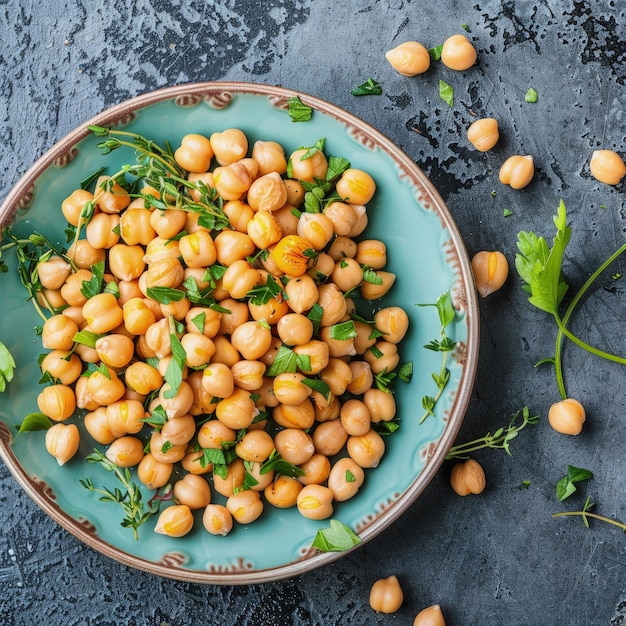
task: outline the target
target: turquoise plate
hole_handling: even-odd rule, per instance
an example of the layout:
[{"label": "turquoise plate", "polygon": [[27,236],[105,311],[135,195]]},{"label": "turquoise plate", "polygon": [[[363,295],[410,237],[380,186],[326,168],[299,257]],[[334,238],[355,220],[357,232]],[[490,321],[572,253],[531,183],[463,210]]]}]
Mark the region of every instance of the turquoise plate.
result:
[{"label": "turquoise plate", "polygon": [[[326,138],[326,153],[347,158],[353,166],[369,172],[377,182],[377,193],[368,206],[369,224],[364,236],[383,239],[388,248],[388,268],[399,276],[390,293],[375,306],[400,305],[410,314],[410,332],[401,344],[402,361],[414,361],[412,382],[395,384],[401,428],[386,440],[387,449],[379,468],[367,470],[365,483],[355,499],[336,505],[333,517],[354,529],[365,542],[381,532],[414,502],[438,470],[459,429],[471,394],[478,359],[479,335],[478,307],[470,265],[459,231],[440,196],[417,165],[373,127],[325,101],[277,87],[240,83],[203,83],[163,89],[133,99],[96,116],[87,124],[122,127],[174,146],[190,131],[205,134],[231,127],[242,128],[252,142],[258,139],[279,141],[288,152]],[[162,576],[210,584],[248,584],[293,577],[337,559],[347,552],[320,552],[310,547],[318,529],[329,524],[303,518],[295,509],[282,510],[267,506],[259,521],[235,528],[227,537],[209,535],[198,520],[190,534],[177,540],[153,532],[154,518],[139,529],[139,539],[120,525],[122,513],[116,505],[100,502],[96,495],[80,486],[79,479],[89,476],[96,485],[117,486],[113,475],[84,460],[95,444],[84,430],[79,453],[62,468],[45,450],[43,431],[17,434],[15,428],[29,412],[37,411],[40,341],[34,329],[40,322],[20,285],[11,254],[6,255],[11,271],[1,276],[2,310],[0,339],[15,356],[17,368],[0,404],[0,455],[21,486],[48,515],[87,545],[124,564]],[[15,186],[0,209],[0,224],[14,223],[15,232],[22,237],[36,229],[62,244],[65,240],[59,204],[87,177],[103,165],[111,173],[135,157],[122,149],[103,157],[84,123],[41,157]],[[449,365],[452,377],[432,416],[420,424],[422,397],[436,393],[431,373],[440,369],[441,355],[422,347],[440,335],[440,324],[435,307],[417,307],[415,303],[433,303],[449,289],[457,314],[447,333],[458,342]],[[292,123],[287,111],[287,100],[295,95],[315,110],[310,122]],[[80,414],[69,418],[82,427]]]}]

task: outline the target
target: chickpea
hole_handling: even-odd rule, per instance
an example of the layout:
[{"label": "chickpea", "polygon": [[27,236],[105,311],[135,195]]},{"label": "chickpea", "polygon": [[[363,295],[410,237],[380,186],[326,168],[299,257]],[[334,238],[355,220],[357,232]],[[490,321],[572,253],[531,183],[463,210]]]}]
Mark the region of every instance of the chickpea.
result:
[{"label": "chickpea", "polygon": [[385,451],[385,444],[383,439],[375,430],[370,430],[365,435],[357,436],[350,436],[346,443],[348,455],[359,465],[364,468],[374,468],[378,466]]},{"label": "chickpea", "polygon": [[204,422],[198,431],[198,444],[203,448],[218,449],[222,449],[224,443],[231,443],[236,441],[237,435],[236,431],[230,428],[217,419],[213,419]]},{"label": "chickpea", "polygon": [[108,333],[123,323],[123,310],[118,304],[117,300],[113,294],[104,292],[89,298],[82,308],[82,313],[85,320],[93,332],[99,334]]},{"label": "chickpea", "polygon": [[254,430],[246,433],[236,445],[235,450],[237,456],[245,461],[252,462],[263,462],[267,460],[274,449],[274,442],[270,434],[263,430]]},{"label": "chickpea", "polygon": [[186,222],[186,211],[178,209],[156,209],[151,212],[150,221],[151,226],[159,237],[168,240],[176,236],[183,228]]},{"label": "chickpea", "polygon": [[450,478],[450,482],[453,489],[458,495],[463,496],[470,494],[479,494],[485,489],[486,483],[485,474],[481,465],[473,459],[468,459],[467,461],[456,464],[452,469]]},{"label": "chickpea", "polygon": [[376,270],[382,269],[386,265],[387,257],[386,245],[382,241],[371,239],[360,241],[357,245],[357,249],[355,258],[359,264],[368,266]]},{"label": "chickpea", "polygon": [[241,489],[242,487],[245,475],[245,468],[243,460],[237,458],[227,466],[226,477],[213,473],[214,488],[218,493],[228,498]]},{"label": "chickpea", "polygon": [[232,529],[233,523],[232,516],[225,506],[218,504],[209,504],[205,509],[203,516],[203,523],[204,527],[210,534],[226,536]]},{"label": "chickpea", "polygon": [[338,460],[333,466],[328,477],[328,487],[332,492],[334,501],[345,501],[355,496],[365,480],[365,474],[362,468],[350,458],[346,457]]},{"label": "chickpea", "polygon": [[379,284],[365,281],[361,284],[360,289],[361,296],[367,300],[375,300],[384,296],[391,288],[395,282],[397,276],[393,273],[380,270],[375,272]]},{"label": "chickpea", "polygon": [[473,272],[477,290],[482,297],[485,297],[502,287],[506,281],[509,271],[508,262],[504,254],[498,251],[480,251],[472,258],[471,265]]},{"label": "chickpea", "polygon": [[371,388],[374,380],[370,365],[366,361],[356,360],[352,360],[348,364],[352,373],[352,379],[347,387],[347,391],[354,395],[362,395]]},{"label": "chickpea", "polygon": [[161,429],[161,435],[174,446],[186,444],[192,439],[196,432],[196,423],[192,415],[186,414],[172,419],[168,419]]},{"label": "chickpea", "polygon": [[103,445],[107,445],[127,433],[114,431],[110,425],[106,413],[106,407],[99,407],[94,410],[91,410],[85,414],[83,421],[86,430],[94,440]]},{"label": "chickpea", "polygon": [[534,163],[532,155],[513,155],[506,160],[502,165],[500,169],[499,176],[500,182],[515,189],[520,189],[527,186],[531,181],[534,175]]},{"label": "chickpea", "polygon": [[247,204],[240,200],[233,200],[231,201],[227,201],[223,206],[223,212],[225,213],[229,220],[233,229],[238,232],[246,234],[247,232],[247,225],[254,216],[254,210]]},{"label": "chickpea", "polygon": [[255,321],[249,321],[240,325],[234,329],[231,335],[231,342],[233,346],[245,359],[252,360],[257,360],[268,350],[271,344],[272,338],[271,330],[264,323]]},{"label": "chickpea", "polygon": [[376,423],[383,421],[391,421],[396,415],[396,403],[393,394],[385,392],[377,388],[370,388],[363,394],[363,400],[370,412],[371,422]]},{"label": "chickpea", "polygon": [[279,319],[277,325],[277,331],[279,336],[283,343],[289,346],[302,345],[306,344],[312,339],[313,333],[313,324],[309,318],[304,315],[296,313],[289,313]]},{"label": "chickpea", "polygon": [[239,200],[248,192],[252,182],[250,175],[246,167],[241,162],[235,162],[223,167],[217,167],[213,172],[215,189],[222,198],[227,201]]},{"label": "chickpea", "polygon": [[247,233],[255,244],[259,249],[265,249],[280,240],[283,234],[282,228],[278,220],[273,214],[268,211],[258,211],[248,223],[246,229]]},{"label": "chickpea", "polygon": [[303,486],[297,497],[297,507],[299,512],[306,518],[316,520],[328,519],[333,514],[333,498],[332,491],[327,487],[321,485],[311,484]]},{"label": "chickpea", "polygon": [[626,174],[626,165],[621,157],[615,151],[606,149],[604,150],[595,150],[592,154],[589,166],[592,176],[600,182],[612,185],[617,185]]},{"label": "chickpea", "polygon": [[338,358],[333,357],[329,359],[328,365],[320,372],[320,378],[329,385],[331,393],[336,396],[341,396],[346,390],[348,385],[352,380],[352,371],[346,362]]},{"label": "chickpea", "polygon": [[237,299],[244,298],[249,291],[261,282],[261,278],[258,270],[252,267],[248,261],[242,259],[236,261],[227,268],[222,278],[222,284],[232,298]]},{"label": "chickpea", "polygon": [[317,301],[319,296],[318,288],[313,279],[309,275],[305,274],[298,277],[292,278],[288,281],[284,288],[285,293],[287,296],[287,303],[290,309],[296,313],[302,314],[306,311],[310,310]]},{"label": "chickpea", "polygon": [[321,328],[319,335],[321,340],[323,340],[328,346],[329,350],[329,354],[331,358],[350,356],[356,355],[353,338],[343,339],[338,339],[332,338],[332,327],[326,326]]},{"label": "chickpea", "polygon": [[125,371],[124,376],[126,385],[131,389],[143,395],[147,395],[160,388],[163,383],[163,379],[158,370],[147,363],[138,361],[131,364]]},{"label": "chickpea", "polygon": [[62,350],[53,350],[45,356],[40,365],[42,373],[47,374],[53,379],[57,380],[64,385],[70,385],[78,379],[82,372],[82,364],[80,358],[75,354]]},{"label": "chickpea", "polygon": [[358,245],[354,240],[346,236],[336,236],[328,249],[328,254],[336,263],[343,259],[347,258],[354,259],[357,253]]},{"label": "chickpea", "polygon": [[348,440],[348,435],[343,427],[340,420],[336,419],[317,424],[312,436],[316,452],[325,456],[331,457],[340,452]]},{"label": "chickpea", "polygon": [[160,236],[156,236],[152,241],[147,244],[144,258],[145,262],[149,264],[164,258],[173,258],[175,259],[180,257],[180,253],[178,240],[164,238]]},{"label": "chickpea", "polygon": [[371,417],[367,406],[362,400],[351,398],[344,403],[341,407],[340,414],[340,420],[346,432],[352,436],[361,436],[366,434],[371,428]]},{"label": "chickpea", "polygon": [[213,338],[213,340],[216,350],[212,360],[215,362],[220,362],[230,367],[240,360],[241,357],[236,349],[232,345],[228,338],[222,335],[218,335]]},{"label": "chickpea", "polygon": [[313,392],[311,396],[313,400],[314,404],[315,421],[320,423],[335,420],[340,416],[341,403],[338,397],[334,396],[331,392],[329,399],[323,396],[317,392]]},{"label": "chickpea", "polygon": [[310,242],[298,235],[285,235],[271,248],[270,257],[274,262],[280,271],[291,276],[301,276],[307,271],[309,260],[314,252]]},{"label": "chickpea", "polygon": [[283,180],[278,172],[270,172],[261,176],[252,182],[248,191],[247,198],[248,204],[256,211],[267,211],[272,212],[278,210],[286,204],[287,200],[287,190]]},{"label": "chickpea", "polygon": [[59,384],[61,385],[51,385],[44,387],[37,397],[37,405],[42,413],[55,422],[62,422],[72,415],[76,409],[76,396],[73,389],[67,385]]},{"label": "chickpea", "polygon": [[178,505],[172,505],[163,510],[160,514],[155,525],[154,532],[171,537],[181,537],[189,533],[193,527],[194,519],[193,515],[189,507],[183,504]]},{"label": "chickpea", "polygon": [[240,524],[248,524],[254,521],[260,516],[263,511],[263,502],[258,492],[253,490],[247,489],[239,492],[229,497],[226,503],[226,507],[230,512],[233,518]]},{"label": "chickpea", "polygon": [[375,328],[384,334],[385,341],[396,344],[402,340],[408,331],[409,323],[409,319],[407,314],[401,307],[391,306],[380,310],[374,315]]},{"label": "chickpea", "polygon": [[255,304],[250,300],[248,300],[248,308],[250,312],[250,316],[257,322],[266,322],[271,325],[277,324],[283,316],[289,312],[289,306],[280,295],[274,298],[270,298],[265,304]]},{"label": "chickpea", "polygon": [[397,350],[397,345],[383,340],[378,340],[375,345],[364,353],[363,359],[371,365],[373,374],[379,374],[386,370],[388,372],[393,371],[399,363],[400,357]]},{"label": "chickpea", "polygon": [[136,434],[140,432],[145,424],[141,421],[146,417],[146,412],[141,402],[136,400],[119,400],[105,407],[105,412],[108,424],[112,432],[123,434]]},{"label": "chickpea", "polygon": [[177,321],[182,321],[191,307],[191,301],[187,298],[183,298],[177,301],[172,301],[166,304],[160,302],[159,306],[161,315],[166,318],[172,317]]},{"label": "chickpea", "polygon": [[160,403],[166,413],[168,419],[173,419],[182,416],[189,412],[194,400],[194,396],[193,391],[189,383],[184,380],[180,382],[178,390],[174,396],[169,397],[172,390],[170,384],[166,382],[160,389],[158,397]]},{"label": "chickpea", "polygon": [[248,149],[248,140],[243,131],[234,128],[230,128],[220,132],[214,132],[210,137],[210,143],[217,161],[222,166],[238,161],[246,156]]},{"label": "chickpea", "polygon": [[253,401],[250,396],[250,393],[242,389],[235,388],[231,395],[219,401],[216,408],[216,415],[219,420],[227,426],[236,430],[249,427],[258,412]]},{"label": "chickpea", "polygon": [[219,303],[224,308],[229,312],[220,314],[219,325],[219,333],[222,335],[231,335],[237,327],[248,321],[249,313],[248,305],[244,302],[240,302],[231,298],[226,298]]},{"label": "chickpea", "polygon": [[87,384],[88,380],[86,376],[81,376],[76,382],[74,386],[74,390],[77,408],[84,409],[88,411],[95,411],[100,405],[96,402],[95,402],[87,390]]},{"label": "chickpea", "polygon": [[316,257],[310,269],[308,269],[307,274],[318,284],[326,282],[334,269],[335,262],[329,254],[323,253],[319,253]]},{"label": "chickpea", "polygon": [[169,481],[173,472],[173,464],[160,462],[156,460],[152,454],[150,453],[144,455],[143,459],[139,463],[137,469],[137,477],[149,490],[158,489],[166,485]]},{"label": "chickpea", "polygon": [[304,430],[309,428],[314,424],[315,416],[313,405],[308,397],[303,402],[293,405],[279,404],[273,408],[272,415],[275,422],[280,426],[287,428],[299,428]]},{"label": "chickpea", "polygon": [[153,353],[153,356],[157,356],[161,360],[172,354],[171,341],[171,337],[169,327],[169,320],[164,317],[148,327],[145,334],[145,341],[147,345]]},{"label": "chickpea", "polygon": [[140,438],[126,435],[112,442],[105,454],[110,461],[119,467],[124,468],[135,466],[144,458],[144,445]]},{"label": "chickpea", "polygon": [[176,288],[184,281],[184,268],[178,259],[165,258],[155,261],[149,265],[145,274],[146,278],[146,288],[160,287]]},{"label": "chickpea", "polygon": [[304,475],[298,477],[298,481],[304,485],[309,484],[323,484],[328,478],[330,473],[331,467],[330,461],[327,456],[315,452],[310,459],[299,466],[304,473]]},{"label": "chickpea", "polygon": [[260,176],[272,172],[277,172],[279,175],[285,173],[287,169],[287,162],[283,148],[279,143],[272,141],[259,141],[254,142],[251,155],[253,159],[257,162]]},{"label": "chickpea", "polygon": [[202,385],[207,392],[218,398],[225,398],[231,395],[234,390],[234,377],[230,368],[223,363],[215,362],[208,365],[202,372]]},{"label": "chickpea", "polygon": [[93,216],[86,228],[85,232],[87,240],[94,249],[109,249],[119,241],[120,235],[118,235],[120,219],[118,215],[111,215],[104,213],[98,213]]},{"label": "chickpea", "polygon": [[117,279],[118,280],[117,284],[119,293],[118,300],[118,304],[123,307],[128,301],[134,298],[144,299],[144,295],[139,286],[139,280],[135,279],[128,281]]},{"label": "chickpea", "polygon": [[330,283],[318,286],[318,297],[317,304],[322,307],[323,312],[320,323],[322,327],[327,326],[331,326],[341,321],[346,313],[347,309],[346,301],[344,295],[335,284]]},{"label": "chickpea", "polygon": [[359,286],[363,281],[363,270],[360,265],[356,260],[349,258],[344,258],[337,262],[331,275],[332,282],[343,292],[347,292]]},{"label": "chickpea", "polygon": [[311,151],[305,148],[301,148],[293,152],[289,158],[289,177],[305,182],[314,183],[316,178],[324,180],[328,169],[328,164],[325,154],[320,150]]},{"label": "chickpea", "polygon": [[41,335],[43,347],[51,350],[60,350],[67,351],[71,350],[74,344],[73,337],[78,331],[78,324],[66,315],[58,314],[47,319],[43,326]]},{"label": "chickpea", "polygon": [[481,152],[485,152],[493,148],[499,140],[499,136],[498,121],[493,118],[483,118],[475,121],[470,125],[467,131],[467,138],[474,147]]},{"label": "chickpea", "polygon": [[[358,216],[357,212],[353,206],[344,202],[338,201],[328,203],[324,210],[323,215],[327,217],[332,224],[335,234],[339,236],[347,236],[352,230],[358,222]],[[336,260],[335,256],[331,255]]]},{"label": "chickpea", "polygon": [[[87,302],[87,298],[81,291],[82,285],[84,281],[89,281],[92,277],[92,273],[88,270],[84,269],[80,269],[69,275],[60,290],[60,294],[67,304],[72,307],[77,306],[81,307]],[[45,293],[49,293],[48,289]]]},{"label": "chickpea", "polygon": [[465,36],[461,34],[450,36],[444,43],[441,52],[441,59],[442,63],[451,69],[459,71],[463,71],[468,69],[473,66],[477,58],[477,53],[474,47]]},{"label": "chickpea", "polygon": [[61,205],[61,210],[67,222],[71,225],[76,227],[86,216],[88,211],[86,207],[88,203],[93,202],[94,197],[92,193],[86,190],[78,189],[71,193],[68,197],[64,199]]},{"label": "chickpea", "polygon": [[187,267],[196,268],[203,268],[211,266],[216,262],[217,256],[217,252],[212,237],[207,231],[200,230],[191,234],[184,235],[179,241],[179,247],[181,255]]},{"label": "chickpea", "polygon": [[130,338],[122,334],[110,334],[96,340],[95,348],[101,361],[109,367],[116,369],[121,369],[130,363],[134,355],[134,343]]},{"label": "chickpea", "polygon": [[365,205],[371,200],[376,190],[376,184],[372,177],[367,173],[361,170],[353,168],[347,168],[337,182],[336,187],[337,194],[341,197],[345,203],[357,205]]},{"label": "chickpea", "polygon": [[274,443],[276,450],[284,460],[295,465],[300,465],[308,461],[312,457],[315,452],[315,446],[310,435],[299,429],[287,428],[278,432],[274,438]]},{"label": "chickpea", "polygon": [[204,335],[197,333],[187,333],[181,338],[180,343],[185,351],[186,357],[186,366],[196,368],[201,367],[207,364],[215,352],[215,347],[213,341]]},{"label": "chickpea", "polygon": [[245,233],[235,231],[223,230],[215,237],[214,242],[217,252],[217,259],[220,264],[227,266],[232,265],[235,261],[244,259],[255,253],[255,245],[251,238]]},{"label": "chickpea", "polygon": [[315,250],[322,250],[331,240],[334,234],[334,227],[333,223],[329,217],[323,213],[303,213],[299,220],[297,230],[298,235],[309,242],[310,246]]},{"label": "chickpea", "polygon": [[572,398],[568,398],[552,405],[549,410],[548,419],[551,426],[554,430],[560,433],[570,435],[577,435],[582,431],[583,425],[586,419],[586,414],[583,405],[577,400]]},{"label": "chickpea", "polygon": [[86,269],[90,268],[99,262],[105,261],[106,255],[105,250],[95,248],[85,239],[81,239],[71,244],[66,253],[68,258],[72,260],[75,266],[82,269]]},{"label": "chickpea", "polygon": [[175,445],[165,437],[165,435],[157,431],[153,431],[150,438],[150,452],[157,461],[164,463],[175,463],[182,460],[186,454],[187,446],[186,444]]},{"label": "chickpea", "polygon": [[95,202],[98,208],[105,213],[118,213],[124,209],[130,204],[131,200],[129,193],[118,183],[114,181],[111,177],[105,176],[100,176],[97,181],[96,186],[96,193],[94,197]]},{"label": "chickpea", "polygon": [[387,578],[378,580],[372,585],[369,598],[370,606],[377,612],[388,614],[396,612],[402,605],[404,598],[402,589],[396,576],[392,575]]},{"label": "chickpea", "polygon": [[210,140],[206,137],[200,134],[187,134],[181,139],[181,144],[174,153],[174,157],[178,165],[189,172],[200,173],[206,172],[209,168],[214,155]]},{"label": "chickpea", "polygon": [[129,208],[121,214],[119,224],[121,239],[128,245],[135,245],[139,244],[146,246],[158,235],[150,222],[152,213],[149,209],[143,208]]},{"label": "chickpea", "polygon": [[305,192],[304,187],[300,181],[292,179],[287,179],[284,181],[288,193],[287,204],[293,207],[299,206],[303,201]]},{"label": "chickpea", "polygon": [[376,343],[376,337],[372,335],[372,327],[365,322],[355,320],[354,324],[357,335],[354,339],[355,352],[360,355],[364,354],[368,349]]},{"label": "chickpea", "polygon": [[386,58],[393,68],[395,70],[402,75],[410,77],[426,72],[430,66],[430,55],[427,49],[423,44],[413,41],[408,41],[402,43],[385,54]]},{"label": "chickpea", "polygon": [[130,246],[123,243],[118,243],[111,247],[109,251],[109,268],[114,276],[120,280],[130,281],[138,279],[142,275],[146,268],[146,264],[144,260],[144,249],[139,245]]},{"label": "chickpea", "polygon": [[414,619],[413,626],[445,626],[445,621],[439,604],[435,604],[422,610]]},{"label": "chickpea", "polygon": [[75,455],[78,450],[80,442],[80,434],[76,424],[63,424],[59,423],[53,425],[46,431],[45,440],[45,446],[48,452],[56,459],[59,466],[63,466],[67,462]]},{"label": "chickpea", "polygon": [[52,256],[47,260],[37,264],[37,271],[42,287],[52,290],[57,290],[61,288],[71,273],[71,265],[64,259],[58,256]]},{"label": "chickpea", "polygon": [[211,492],[209,484],[201,475],[187,474],[174,484],[173,493],[174,497],[179,503],[187,506],[192,510],[204,508],[210,504],[211,500]]},{"label": "chickpea", "polygon": [[[290,235],[297,234],[297,230],[299,222],[299,218],[293,212],[294,207],[293,204],[289,203],[289,196],[287,203],[279,209],[272,212],[272,214],[281,229],[282,236],[292,234]],[[286,188],[288,183],[295,183],[298,181],[285,181]]]},{"label": "chickpea", "polygon": [[367,211],[365,205],[359,205],[353,204],[349,206],[351,206],[355,213],[357,217],[357,221],[352,228],[347,234],[348,237],[353,238],[358,236],[362,234],[367,227],[369,222]]},{"label": "chickpea", "polygon": [[221,313],[209,307],[195,306],[189,309],[185,315],[186,329],[187,333],[200,333],[210,338],[215,337],[219,331],[220,327],[220,323]]},{"label": "chickpea", "polygon": [[284,475],[279,475],[273,482],[264,489],[264,496],[268,503],[277,508],[289,508],[296,505],[298,496],[304,486],[296,479],[290,476]]},{"label": "chickpea", "polygon": [[238,387],[247,391],[252,391],[256,392],[263,384],[263,379],[266,369],[266,365],[260,361],[242,360],[232,365],[231,370],[235,385]]}]

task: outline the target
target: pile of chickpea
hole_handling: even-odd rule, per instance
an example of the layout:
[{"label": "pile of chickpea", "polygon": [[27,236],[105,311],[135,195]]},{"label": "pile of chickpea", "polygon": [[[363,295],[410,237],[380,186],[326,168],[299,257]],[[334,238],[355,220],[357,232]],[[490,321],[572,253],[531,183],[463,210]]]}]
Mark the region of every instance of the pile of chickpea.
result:
[{"label": "pile of chickpea", "polygon": [[[194,525],[194,511],[203,510],[203,525],[210,534],[227,535],[235,522],[245,525],[260,517],[266,503],[276,507],[296,507],[304,517],[319,520],[333,515],[333,504],[355,496],[366,478],[364,469],[377,467],[385,451],[385,442],[373,425],[396,417],[395,395],[374,385],[376,375],[392,372],[399,364],[398,344],[408,331],[408,316],[401,307],[381,307],[370,322],[356,316],[352,293],[370,301],[382,297],[394,284],[395,274],[386,271],[386,245],[378,239],[355,240],[368,225],[366,206],[375,193],[375,182],[367,172],[348,167],[334,184],[339,199],[328,201],[320,212],[304,212],[305,184],[327,177],[328,160],[322,150],[299,149],[289,155],[275,141],[256,141],[250,151],[246,134],[233,128],[209,135],[186,135],[173,156],[190,181],[193,201],[202,202],[201,188],[214,190],[223,201],[222,208],[232,227],[217,231],[201,226],[197,213],[178,208],[154,209],[144,197],[161,193],[148,185],[134,198],[120,184],[99,180],[94,193],[78,188],[61,205],[67,222],[86,234],[71,245],[65,258],[55,255],[38,265],[42,303],[54,313],[43,326],[42,343],[48,351],[40,367],[53,380],[38,396],[39,409],[55,423],[46,433],[46,448],[62,465],[77,453],[81,434],[75,423],[64,423],[79,409],[86,413],[79,420],[95,443],[107,446],[106,457],[121,468],[135,467],[138,480],[151,490],[172,484],[174,501],[160,513],[154,530],[175,538],[187,534]],[[185,365],[177,389],[164,379],[173,357],[172,332],[185,352]],[[86,298],[83,292],[97,263],[105,262],[104,285],[116,286]],[[190,277],[201,292],[209,289],[218,306],[197,306],[187,298]],[[299,368],[267,375],[282,349],[294,352]],[[272,279],[281,291],[260,305],[249,292]],[[225,472],[215,473],[209,450],[236,452]],[[295,475],[261,469],[276,454],[299,470]],[[182,298],[164,303],[147,296],[156,287],[183,291]],[[350,338],[334,338],[333,328],[353,319],[354,329]],[[78,332],[87,330],[97,336],[94,347],[74,341]],[[213,281],[209,269],[219,265],[224,274]],[[315,308],[320,314],[318,330],[309,314]],[[95,203],[93,215],[86,220],[86,203]],[[144,422],[157,411],[163,423]],[[375,273],[375,281],[364,281],[364,270]],[[308,383],[322,380],[328,392]]]}]

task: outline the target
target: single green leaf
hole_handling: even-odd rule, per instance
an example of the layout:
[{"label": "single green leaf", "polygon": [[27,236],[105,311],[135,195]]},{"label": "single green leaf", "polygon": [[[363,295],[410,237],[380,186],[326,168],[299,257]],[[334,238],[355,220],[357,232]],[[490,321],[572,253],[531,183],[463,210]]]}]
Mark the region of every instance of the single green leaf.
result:
[{"label": "single green leaf", "polygon": [[297,371],[297,355],[286,345],[282,344],[279,348],[273,363],[267,371],[268,376],[272,377],[282,373],[292,373]]},{"label": "single green leaf", "polygon": [[26,415],[20,425],[16,427],[19,433],[36,431],[49,429],[52,425],[52,422],[48,416],[42,413],[31,413]]},{"label": "single green leaf", "polygon": [[73,338],[73,342],[85,345],[91,348],[95,348],[97,340],[105,336],[105,335],[95,333],[91,331],[85,329],[76,333]]},{"label": "single green leaf", "polygon": [[525,101],[528,103],[536,103],[538,100],[538,95],[537,91],[533,88],[529,88],[525,95]]},{"label": "single green leaf", "polygon": [[399,369],[398,374],[398,378],[405,383],[409,383],[411,379],[413,372],[413,362],[409,361],[402,364]]},{"label": "single green leaf", "polygon": [[179,302],[185,298],[185,292],[178,289],[156,286],[147,289],[147,296],[151,299],[161,304],[169,304],[173,302]]},{"label": "single green leaf", "polygon": [[330,339],[341,341],[352,339],[357,337],[357,331],[353,320],[348,320],[348,321],[335,324],[330,327],[329,334]]},{"label": "single green leaf", "polygon": [[319,529],[312,544],[313,547],[323,552],[342,552],[350,549],[361,542],[359,536],[346,525],[336,520],[330,519],[330,527]]},{"label": "single green leaf", "polygon": [[105,266],[104,261],[100,261],[91,267],[92,276],[91,279],[82,281],[81,292],[86,298],[90,298],[101,293]]},{"label": "single green leaf", "polygon": [[443,44],[427,49],[430,57],[433,62],[439,61],[441,57],[441,53],[443,48]]},{"label": "single green leaf", "polygon": [[452,107],[454,102],[454,91],[453,87],[444,81],[439,79],[439,97],[451,107]]},{"label": "single green leaf", "polygon": [[369,78],[363,83],[357,87],[350,90],[350,93],[355,96],[374,95],[382,95],[382,88],[376,80]]},{"label": "single green leaf", "polygon": [[5,391],[7,383],[12,381],[16,364],[12,355],[6,346],[0,341],[0,393]]},{"label": "single green leaf", "polygon": [[287,110],[292,122],[304,122],[310,120],[312,116],[313,109],[307,105],[306,105],[300,100],[299,96],[294,96],[287,101]]}]

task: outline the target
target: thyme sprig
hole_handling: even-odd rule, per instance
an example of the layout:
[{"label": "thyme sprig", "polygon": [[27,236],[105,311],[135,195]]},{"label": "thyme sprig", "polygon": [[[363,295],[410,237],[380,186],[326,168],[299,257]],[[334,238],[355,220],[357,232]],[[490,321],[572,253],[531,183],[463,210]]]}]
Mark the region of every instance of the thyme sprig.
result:
[{"label": "thyme sprig", "polygon": [[[452,446],[449,450],[445,460],[460,459],[467,459],[469,454],[478,450],[486,448],[503,449],[511,456],[510,444],[526,426],[537,424],[540,416],[536,415],[531,416],[529,408],[526,406],[514,414],[508,426],[498,428],[493,434],[489,432],[484,436],[464,443]],[[518,421],[521,415],[521,422]]]},{"label": "thyme sprig", "polygon": [[456,342],[447,335],[446,330],[450,323],[454,320],[455,314],[451,299],[450,292],[446,290],[437,300],[435,304],[419,304],[416,306],[435,306],[438,312],[441,328],[439,338],[423,346],[427,349],[441,353],[442,357],[441,362],[441,366],[439,372],[433,372],[431,375],[437,387],[437,391],[434,396],[426,395],[422,397],[422,405],[425,411],[419,422],[421,425],[430,415],[434,416],[434,409],[438,401],[441,397],[450,379],[450,371],[447,366],[449,355],[451,351],[455,348]]},{"label": "thyme sprig", "polygon": [[572,516],[580,516],[586,528],[589,528],[589,517],[617,527],[622,529],[623,532],[626,532],[626,523],[594,513],[590,512],[595,505],[588,495],[581,511],[566,511],[552,514],[553,518]]},{"label": "thyme sprig", "polygon": [[122,468],[111,462],[99,449],[94,449],[94,452],[87,456],[86,460],[90,463],[99,463],[104,469],[113,473],[121,484],[123,489],[117,487],[112,490],[106,487],[96,488],[90,478],[79,479],[80,484],[85,488],[101,495],[99,500],[103,502],[110,502],[119,504],[124,514],[121,524],[124,528],[133,528],[134,538],[138,540],[138,528],[146,522],[149,518],[158,513],[161,503],[172,498],[170,485],[164,487],[162,491],[158,491],[147,503],[143,501],[142,493],[138,485],[132,481],[130,470],[126,468]]}]

